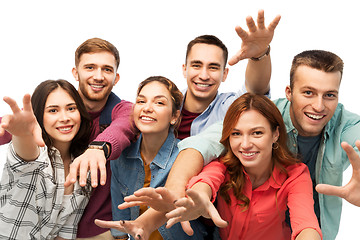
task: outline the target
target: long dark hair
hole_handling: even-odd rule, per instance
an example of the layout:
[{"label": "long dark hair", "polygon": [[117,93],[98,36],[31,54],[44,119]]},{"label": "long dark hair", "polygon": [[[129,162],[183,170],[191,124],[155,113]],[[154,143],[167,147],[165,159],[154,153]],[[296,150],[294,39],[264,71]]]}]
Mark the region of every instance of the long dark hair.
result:
[{"label": "long dark hair", "polygon": [[246,111],[251,110],[256,110],[266,118],[270,124],[272,132],[279,130],[279,137],[272,151],[272,158],[273,166],[277,166],[282,172],[287,173],[285,167],[299,162],[290,151],[287,146],[287,137],[286,128],[282,118],[282,116],[275,104],[265,96],[246,93],[237,99],[229,108],[224,119],[223,126],[222,137],[220,141],[225,147],[227,151],[223,158],[221,160],[226,166],[231,179],[223,184],[220,189],[220,194],[229,205],[230,199],[228,191],[232,189],[236,198],[244,202],[243,206],[246,211],[249,204],[249,199],[242,193],[245,183],[245,175],[243,166],[239,160],[234,154],[231,149],[229,138],[241,114]]},{"label": "long dark hair", "polygon": [[31,102],[34,114],[42,130],[42,136],[47,147],[50,159],[53,160],[54,155],[54,151],[52,150],[53,142],[51,138],[45,130],[43,122],[44,110],[46,101],[50,93],[59,88],[65,90],[74,100],[81,117],[81,122],[80,127],[78,132],[72,140],[69,151],[72,156],[76,157],[82,154],[87,148],[91,133],[92,121],[79,94],[72,84],[65,80],[60,79],[58,80],[47,80],[39,84],[34,91],[31,98]]}]

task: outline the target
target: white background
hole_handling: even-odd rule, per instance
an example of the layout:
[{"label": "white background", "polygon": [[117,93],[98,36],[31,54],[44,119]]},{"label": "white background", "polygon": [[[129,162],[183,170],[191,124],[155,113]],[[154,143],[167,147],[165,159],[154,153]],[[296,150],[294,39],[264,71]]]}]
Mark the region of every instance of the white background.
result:
[{"label": "white background", "polygon": [[[180,89],[185,88],[186,83],[182,75],[181,66],[184,62],[187,43],[198,35],[211,34],[218,36],[228,47],[230,57],[240,48],[241,41],[234,31],[235,26],[239,25],[246,29],[245,17],[250,15],[256,18],[258,9],[265,9],[266,26],[278,13],[282,16],[271,45],[271,53],[273,68],[271,83],[272,98],[284,97],[284,89],[289,80],[289,71],[293,56],[304,50],[317,49],[329,50],[339,55],[345,62],[344,73],[340,91],[340,100],[349,110],[360,114],[360,110],[357,104],[359,97],[358,59],[360,55],[359,44],[359,21],[356,1],[309,0],[295,1],[240,1],[185,0],[161,1],[82,1],[38,1],[15,0],[0,2],[0,99],[7,94],[20,102],[24,93],[31,93],[37,84],[47,79],[57,79],[62,78],[70,81],[77,86],[70,71],[74,65],[74,53],[78,45],[89,38],[98,37],[108,40],[118,48],[121,60],[119,69],[120,80],[113,90],[123,99],[134,101],[137,83],[152,75],[163,75],[174,81]],[[359,208],[344,203],[344,207],[338,239],[358,239],[357,232],[358,224],[354,221],[360,212]],[[230,68],[230,72],[227,81],[221,85],[220,91],[233,91],[239,88],[243,83],[246,60]],[[0,116],[8,113],[9,109],[4,102],[0,102]],[[0,163],[5,153],[3,145],[0,149]],[[346,171],[345,182],[351,175],[351,168]]]}]

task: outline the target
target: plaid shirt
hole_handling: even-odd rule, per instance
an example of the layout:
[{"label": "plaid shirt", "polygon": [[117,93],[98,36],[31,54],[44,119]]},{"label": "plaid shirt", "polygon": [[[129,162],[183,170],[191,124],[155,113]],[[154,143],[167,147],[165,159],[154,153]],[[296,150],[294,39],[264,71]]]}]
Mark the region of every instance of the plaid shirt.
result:
[{"label": "plaid shirt", "polygon": [[12,144],[10,143],[0,185],[0,239],[53,239],[57,236],[67,239],[76,239],[77,226],[88,200],[88,199],[77,182],[74,186],[74,192],[70,195],[64,195],[64,183],[65,179],[64,166],[59,152],[56,150],[55,158],[52,166],[47,152],[47,148],[41,148],[39,157],[34,161],[28,162],[24,161],[16,155]]}]

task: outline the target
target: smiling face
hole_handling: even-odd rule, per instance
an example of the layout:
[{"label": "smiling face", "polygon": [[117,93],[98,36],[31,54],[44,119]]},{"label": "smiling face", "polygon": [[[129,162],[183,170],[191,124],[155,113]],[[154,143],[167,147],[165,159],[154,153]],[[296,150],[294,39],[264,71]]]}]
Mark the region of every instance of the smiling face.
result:
[{"label": "smiling face", "polygon": [[53,141],[53,146],[59,149],[63,144],[69,145],[79,130],[81,122],[81,117],[74,100],[64,89],[58,87],[48,95],[45,105],[43,118],[43,122],[44,128],[47,133]]},{"label": "smiling face", "polygon": [[336,109],[338,102],[338,96],[341,78],[341,72],[325,72],[306,66],[299,66],[296,71],[294,77],[293,90],[288,85],[286,88],[286,93],[287,99],[291,102],[290,109],[290,114],[293,125],[298,131],[299,135],[304,136],[316,136],[320,134],[325,126],[331,119]]},{"label": "smiling face", "polygon": [[231,150],[240,161],[248,173],[266,172],[272,169],[272,144],[277,141],[279,134],[279,130],[272,131],[269,121],[261,114],[256,110],[245,110],[240,116],[229,137],[229,141]]},{"label": "smiling face", "polygon": [[76,80],[79,81],[79,93],[85,103],[92,102],[99,103],[101,108],[106,102],[107,98],[112,90],[113,86],[119,81],[119,74],[116,73],[117,70],[115,57],[110,52],[104,51],[100,52],[90,53],[85,53],[81,55],[79,63],[77,67],[73,69],[73,74]]},{"label": "smiling face", "polygon": [[179,110],[174,115],[173,112],[172,99],[169,91],[161,82],[154,81],[145,85],[141,90],[137,96],[133,114],[136,127],[141,131],[143,135],[150,134],[164,134],[167,136],[169,130],[170,124],[174,124],[178,118]]},{"label": "smiling face", "polygon": [[202,110],[203,112],[215,97],[221,82],[225,81],[227,76],[228,70],[225,66],[223,51],[220,47],[208,44],[199,43],[192,46],[187,58],[186,65],[183,65],[183,75],[187,80],[188,90],[186,96],[185,105],[187,110],[191,111],[191,105],[195,102],[204,106]]}]

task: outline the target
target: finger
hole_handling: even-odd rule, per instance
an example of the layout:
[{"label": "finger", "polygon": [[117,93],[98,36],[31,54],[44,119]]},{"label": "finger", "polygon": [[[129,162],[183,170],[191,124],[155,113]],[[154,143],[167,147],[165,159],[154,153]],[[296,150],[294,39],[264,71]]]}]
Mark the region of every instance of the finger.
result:
[{"label": "finger", "polygon": [[67,187],[76,182],[77,174],[78,174],[79,164],[79,160],[78,162],[76,158],[70,165],[69,173],[64,184],[64,186],[66,186]]},{"label": "finger", "polygon": [[95,219],[94,223],[98,226],[102,228],[115,228],[119,227],[119,222],[117,221],[107,221],[96,219]]},{"label": "finger", "polygon": [[155,189],[150,187],[144,187],[146,188],[142,188],[134,192],[134,195],[137,197],[145,196],[147,197],[154,198],[158,198],[161,196],[157,193],[156,193]]},{"label": "finger", "polygon": [[144,205],[148,205],[147,204],[141,201],[134,201],[130,202],[125,202],[121,204],[118,205],[118,209],[122,210],[128,208],[136,206]]},{"label": "finger", "polygon": [[[86,184],[88,171],[90,166],[88,161],[83,159],[80,164],[79,167],[79,180],[80,186],[84,187]],[[90,177],[92,184],[91,183],[92,187],[97,187],[97,171],[96,169],[96,174],[93,172],[89,173],[91,174]],[[95,182],[95,184],[93,184],[94,180]],[[93,179],[96,178],[96,180]]]},{"label": "finger", "polygon": [[187,235],[192,236],[194,233],[193,229],[192,229],[189,221],[188,221],[181,222],[181,225],[184,231]]},{"label": "finger", "polygon": [[25,94],[23,98],[23,110],[25,111],[32,112],[32,110],[31,99],[30,94]]},{"label": "finger", "polygon": [[[345,151],[347,155],[352,166],[353,170],[360,170],[360,157],[357,152],[356,152],[352,146],[345,142],[342,142],[341,145],[342,147]],[[357,140],[356,143],[355,143],[359,150],[360,144]]]},{"label": "finger", "polygon": [[242,40],[243,41],[245,41],[248,37],[249,36],[247,32],[242,28],[239,26],[237,26],[236,25],[235,30],[237,34]]},{"label": "finger", "polygon": [[209,213],[210,217],[213,221],[216,226],[222,228],[224,228],[228,226],[228,222],[222,219],[219,213],[213,204],[212,203],[209,209]]},{"label": "finger", "polygon": [[264,14],[264,10],[259,10],[258,13],[257,22],[259,30],[260,29],[265,29],[265,21]]},{"label": "finger", "polygon": [[9,97],[5,96],[3,99],[9,106],[14,114],[17,113],[21,111],[17,104],[15,100]]},{"label": "finger", "polygon": [[268,28],[268,30],[273,32],[277,26],[281,18],[280,14],[279,16],[278,14],[269,25]]},{"label": "finger", "polygon": [[251,16],[248,16],[246,19],[247,25],[250,32],[254,32],[258,29],[257,28],[253,19]]},{"label": "finger", "polygon": [[318,184],[315,189],[318,193],[328,195],[337,196],[341,198],[344,198],[345,196],[345,192],[343,187],[334,186],[326,184]]},{"label": "finger", "polygon": [[45,145],[45,143],[42,137],[42,130],[39,124],[37,122],[36,125],[34,128],[33,132],[34,140],[37,145],[41,147],[44,147]]},{"label": "finger", "polygon": [[170,228],[177,223],[182,221],[181,218],[182,217],[172,217],[174,218],[169,218],[166,224],[166,228],[170,229],[168,228]]},{"label": "finger", "polygon": [[100,173],[100,183],[101,185],[105,185],[106,183],[107,176],[106,169],[106,161],[105,156],[103,160],[103,161],[98,164],[98,168]]},{"label": "finger", "polygon": [[232,66],[233,65],[237,64],[240,61],[246,58],[245,53],[244,54],[243,50],[240,50],[232,57],[231,58],[228,62],[228,64]]},{"label": "finger", "polygon": [[181,206],[180,206],[165,214],[166,218],[169,219],[176,218],[180,218],[180,220],[186,220],[184,219],[189,220],[187,219],[183,216],[186,212],[187,209]]},{"label": "finger", "polygon": [[155,189],[156,192],[161,195],[162,199],[167,202],[169,203],[173,203],[176,199],[176,196],[170,192],[167,188],[163,187],[159,187]]},{"label": "finger", "polygon": [[[98,185],[98,173],[99,171],[98,166],[98,161],[95,159],[89,159],[88,161],[90,173],[91,179],[91,183],[92,187],[97,187]],[[81,178],[81,176],[82,172],[80,175],[80,180]],[[96,154],[95,157],[96,159]],[[100,151],[102,151],[101,149]]]}]

